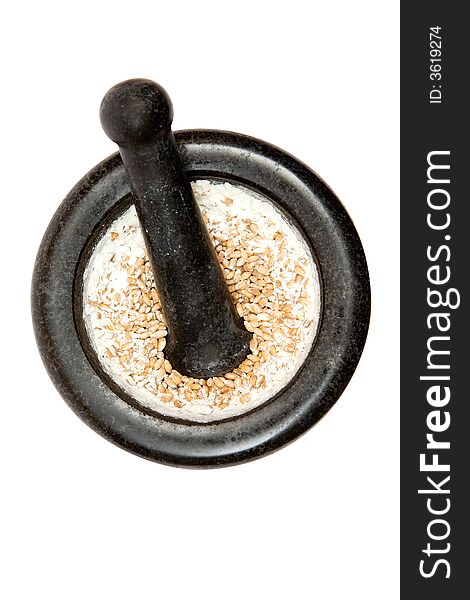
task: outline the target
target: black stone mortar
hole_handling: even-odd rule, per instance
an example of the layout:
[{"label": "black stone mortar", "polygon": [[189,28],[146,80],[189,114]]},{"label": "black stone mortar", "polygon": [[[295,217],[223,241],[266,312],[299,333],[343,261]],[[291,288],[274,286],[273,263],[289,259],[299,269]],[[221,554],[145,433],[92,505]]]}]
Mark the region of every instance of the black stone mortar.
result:
[{"label": "black stone mortar", "polygon": [[354,372],[365,344],[370,314],[370,290],[367,266],[361,243],[350,217],[331,189],[309,168],[285,152],[265,142],[236,133],[208,130],[188,130],[174,133],[182,168],[188,180],[205,179],[240,184],[266,197],[279,208],[303,235],[309,246],[319,272],[321,289],[321,317],[314,343],[301,368],[285,388],[259,407],[241,415],[206,423],[198,423],[167,417],[143,407],[119,387],[102,369],[88,339],[83,320],[83,273],[92,250],[101,233],[135,201],[120,154],[114,154],[92,169],[72,190],[59,207],[47,229],[37,255],[32,282],[32,311],[35,334],[43,362],[58,391],[77,415],[102,436],[128,451],[151,460],[176,466],[195,467],[215,467],[231,465],[258,458],[291,442],[315,424],[339,398]]}]

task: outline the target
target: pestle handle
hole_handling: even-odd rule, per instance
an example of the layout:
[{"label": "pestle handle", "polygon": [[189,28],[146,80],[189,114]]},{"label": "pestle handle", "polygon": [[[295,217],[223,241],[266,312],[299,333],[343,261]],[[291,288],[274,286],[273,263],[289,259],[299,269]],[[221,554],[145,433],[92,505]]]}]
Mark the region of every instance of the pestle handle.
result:
[{"label": "pestle handle", "polygon": [[156,281],[157,288],[168,329],[166,354],[173,367],[183,374],[198,378],[206,378],[224,374],[237,367],[248,355],[250,337],[235,309],[212,243],[190,185],[185,175],[176,143],[171,128],[173,113],[171,101],[165,90],[153,81],[142,79],[134,79],[120,83],[108,91],[101,104],[100,117],[104,131],[118,146],[130,183]]}]

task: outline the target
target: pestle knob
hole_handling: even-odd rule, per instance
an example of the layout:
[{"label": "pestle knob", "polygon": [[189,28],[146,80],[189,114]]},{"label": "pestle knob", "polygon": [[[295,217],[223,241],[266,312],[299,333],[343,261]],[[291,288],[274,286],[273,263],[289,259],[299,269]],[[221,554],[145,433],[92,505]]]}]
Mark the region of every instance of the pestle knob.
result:
[{"label": "pestle knob", "polygon": [[157,288],[168,329],[166,354],[173,367],[183,374],[198,378],[206,378],[225,374],[238,366],[248,356],[250,337],[235,309],[212,243],[182,166],[177,146],[171,128],[173,113],[171,101],[164,89],[154,82],[143,79],[134,79],[117,84],[106,93],[100,108],[100,118],[104,131],[118,146],[130,183],[156,281]]}]

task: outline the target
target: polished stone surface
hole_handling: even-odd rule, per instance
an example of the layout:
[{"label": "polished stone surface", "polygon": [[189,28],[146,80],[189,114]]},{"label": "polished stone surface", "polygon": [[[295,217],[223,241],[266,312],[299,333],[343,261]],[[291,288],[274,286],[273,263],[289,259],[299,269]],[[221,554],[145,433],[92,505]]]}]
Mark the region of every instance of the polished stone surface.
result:
[{"label": "polished stone surface", "polygon": [[295,221],[310,245],[321,275],[323,305],[321,322],[315,343],[302,368],[286,388],[267,403],[249,413],[223,421],[205,424],[195,424],[167,419],[138,408],[96,368],[80,323],[81,306],[80,273],[83,269],[84,250],[91,238],[109,217],[110,211],[118,214],[129,201],[129,184],[119,155],[113,155],[97,166],[78,183],[58,209],[47,230],[38,253],[33,276],[32,299],[33,320],[38,345],[45,365],[58,390],[74,411],[96,431],[122,448],[149,459],[178,466],[199,467],[218,467],[251,460],[282,447],[306,431],[324,415],[340,396],[357,366],[367,335],[370,310],[370,289],[366,261],[358,235],[345,209],[327,185],[310,169],[283,151],[259,140],[227,132],[189,130],[175,134],[184,167],[190,179],[210,178],[238,182],[269,197]]}]

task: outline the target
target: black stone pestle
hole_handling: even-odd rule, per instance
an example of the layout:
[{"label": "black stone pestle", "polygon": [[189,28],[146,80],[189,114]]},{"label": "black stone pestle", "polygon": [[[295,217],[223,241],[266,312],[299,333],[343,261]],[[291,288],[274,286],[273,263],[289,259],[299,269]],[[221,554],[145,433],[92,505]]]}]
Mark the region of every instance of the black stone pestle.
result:
[{"label": "black stone pestle", "polygon": [[132,79],[118,84],[109,90],[101,103],[100,118],[104,131],[118,146],[135,200],[135,204],[155,277],[158,293],[168,329],[165,353],[174,368],[184,375],[201,378],[223,375],[238,366],[247,357],[251,335],[245,328],[235,309],[212,243],[183,168],[171,127],[173,112],[171,101],[165,90],[153,81],[142,79]]}]

